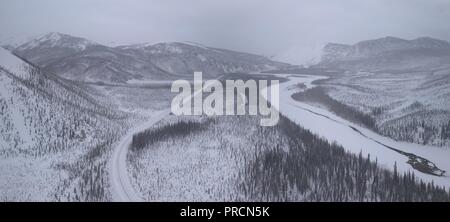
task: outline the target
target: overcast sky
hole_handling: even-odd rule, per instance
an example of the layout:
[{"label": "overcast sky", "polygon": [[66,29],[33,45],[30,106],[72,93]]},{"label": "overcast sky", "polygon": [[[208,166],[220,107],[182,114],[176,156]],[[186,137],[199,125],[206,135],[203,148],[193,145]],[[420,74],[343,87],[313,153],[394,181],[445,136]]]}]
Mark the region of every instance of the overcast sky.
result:
[{"label": "overcast sky", "polygon": [[450,0],[319,0],[308,1],[294,0],[125,0],[119,1],[113,0],[0,0],[0,39],[16,36],[31,35],[54,31],[85,37],[98,42],[121,44],[147,42],[153,43],[168,41],[194,41],[208,45],[268,55],[276,54],[293,47],[304,46],[325,42],[353,43],[360,40],[389,36],[395,36],[410,39],[420,36],[428,36],[450,40]]}]

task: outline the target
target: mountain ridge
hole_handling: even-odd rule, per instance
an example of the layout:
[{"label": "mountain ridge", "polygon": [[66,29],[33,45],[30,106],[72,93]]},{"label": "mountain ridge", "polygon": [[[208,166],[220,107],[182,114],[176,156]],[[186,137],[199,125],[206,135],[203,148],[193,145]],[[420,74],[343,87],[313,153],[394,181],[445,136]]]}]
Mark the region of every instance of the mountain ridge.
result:
[{"label": "mountain ridge", "polygon": [[361,41],[351,45],[347,44],[329,43],[324,47],[321,61],[317,66],[324,67],[335,67],[347,69],[361,69],[374,70],[386,68],[395,69],[403,69],[409,66],[409,68],[424,68],[443,65],[450,64],[450,42],[429,37],[421,37],[410,40],[389,36],[386,37],[370,40]]},{"label": "mountain ridge", "polygon": [[186,42],[169,42],[153,44],[147,43],[110,47],[82,38],[60,33],[53,32],[24,43],[12,49],[14,53],[41,67],[44,71],[55,73],[67,79],[85,82],[100,82],[123,83],[132,80],[168,80],[186,76],[190,77],[194,71],[202,71],[205,77],[213,78],[223,73],[236,72],[251,72],[289,66],[287,64],[273,61],[263,56],[205,46],[198,43]]}]

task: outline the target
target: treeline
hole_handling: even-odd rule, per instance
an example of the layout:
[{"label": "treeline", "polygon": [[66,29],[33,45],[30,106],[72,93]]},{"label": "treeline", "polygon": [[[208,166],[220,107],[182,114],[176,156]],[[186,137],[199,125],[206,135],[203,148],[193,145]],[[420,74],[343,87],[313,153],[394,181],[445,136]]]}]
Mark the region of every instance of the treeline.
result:
[{"label": "treeline", "polygon": [[447,123],[447,124],[442,125],[441,128],[441,139],[444,140],[449,140],[450,138],[450,119]]},{"label": "treeline", "polygon": [[357,109],[342,103],[330,97],[325,91],[323,87],[318,86],[307,90],[303,92],[299,92],[292,95],[292,98],[299,101],[306,102],[319,103],[326,106],[328,110],[343,118],[356,123],[364,126],[375,131],[377,130],[376,122],[374,118],[370,115],[363,112]]},{"label": "treeline", "polygon": [[142,149],[158,141],[162,141],[170,139],[176,139],[177,137],[181,137],[186,136],[191,133],[204,129],[208,126],[209,121],[203,122],[193,121],[187,120],[189,121],[180,121],[161,126],[157,128],[145,130],[146,131],[133,135],[131,147],[132,151],[137,151]]},{"label": "treeline", "polygon": [[57,170],[63,170],[69,173],[69,178],[62,180],[53,194],[54,200],[59,201],[109,201],[109,183],[107,171],[108,151],[112,145],[117,140],[113,137],[118,135],[110,135],[111,138],[102,143],[93,145],[86,154],[73,163],[61,163],[56,165]]},{"label": "treeline", "polygon": [[[281,116],[279,124],[273,127],[261,127],[257,116],[222,116],[212,118],[207,121],[181,120],[176,123],[170,123],[142,133],[136,141],[148,141],[136,144],[142,150],[143,146],[149,151],[160,146],[166,148],[187,147],[194,142],[208,143],[208,149],[217,149],[221,158],[211,163],[206,155],[201,158],[208,164],[193,164],[181,171],[168,169],[156,171],[158,178],[197,178],[194,189],[211,194],[204,200],[229,201],[415,201],[450,201],[449,192],[443,187],[421,181],[412,173],[398,173],[396,165],[392,171],[380,166],[373,158],[346,152],[341,146],[329,142]],[[160,192],[161,186],[170,187],[171,180],[161,180],[146,189],[150,200],[166,199],[165,194]],[[145,157],[154,156],[152,152],[146,153],[135,152],[132,156],[133,160],[135,173],[147,169],[138,164],[146,164]],[[206,168],[210,168],[205,172],[225,173],[219,177],[225,180],[209,180],[212,178],[199,174]],[[165,189],[173,197],[177,197],[178,191],[183,199],[185,193],[175,190]],[[183,155],[182,151],[167,150],[157,152],[166,152],[175,155]],[[215,168],[232,165],[228,170],[222,171]],[[190,183],[180,179],[177,183]],[[228,182],[235,184],[228,187]],[[184,177],[186,173],[191,175]]]},{"label": "treeline", "polygon": [[[245,180],[240,184],[240,188],[248,200],[257,201],[450,201],[450,194],[443,188],[431,183],[426,183],[417,179],[413,173],[399,174],[395,165],[393,171],[386,170],[378,165],[376,160],[371,160],[369,155],[366,159],[361,155],[356,155],[348,153],[341,147],[335,144],[331,144],[307,130],[300,127],[283,116],[276,127],[259,127],[260,138],[264,139],[255,140],[255,151],[253,160],[249,162],[243,173]],[[286,139],[270,140],[275,131],[281,131]],[[266,141],[279,141],[277,144]]]},{"label": "treeline", "polygon": [[401,118],[395,119],[384,123],[379,126],[379,133],[381,134],[400,141],[404,141],[421,144],[430,145],[444,146],[450,144],[450,121],[442,123],[434,123],[430,121],[426,121],[424,115],[411,114],[413,115],[408,115]]},{"label": "treeline", "polygon": [[[317,87],[293,94],[292,98],[303,102],[318,103],[326,106],[328,110],[345,119],[361,125],[378,133],[396,140],[427,145],[442,146],[446,146],[450,144],[450,121],[441,123],[434,121],[427,121],[434,115],[442,116],[442,112],[444,112],[448,115],[447,111],[432,111],[427,110],[410,114],[384,122],[381,120],[386,112],[387,107],[372,107],[370,113],[365,113],[353,107],[334,99],[327,94],[326,90],[322,85]],[[316,85],[326,83],[330,79],[323,79],[312,82]],[[416,108],[424,105],[416,102],[409,107]],[[302,85],[297,88],[302,89]]]}]

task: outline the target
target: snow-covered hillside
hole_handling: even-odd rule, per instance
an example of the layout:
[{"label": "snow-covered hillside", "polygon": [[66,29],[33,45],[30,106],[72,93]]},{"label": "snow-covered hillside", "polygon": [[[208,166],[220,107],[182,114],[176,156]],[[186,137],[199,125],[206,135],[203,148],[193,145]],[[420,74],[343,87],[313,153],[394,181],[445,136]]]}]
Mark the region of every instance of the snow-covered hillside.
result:
[{"label": "snow-covered hillside", "polygon": [[350,72],[341,74],[330,79],[321,82],[321,86],[325,88],[328,95],[335,100],[361,111],[371,116],[376,123],[376,129],[382,134],[398,140],[430,145],[447,146],[450,144],[450,135],[448,129],[450,125],[450,102],[448,99],[450,95],[450,69],[438,69],[434,71],[415,71],[364,73],[356,73]]},{"label": "snow-covered hillside", "polygon": [[[103,149],[114,141],[121,128],[119,123],[125,114],[112,110],[106,105],[99,102],[87,93],[87,89],[53,75],[46,73],[15,56],[5,49],[0,47],[0,187],[2,191],[0,195],[0,200],[65,200],[81,198],[94,200],[101,197],[101,192],[107,192],[102,188],[94,187],[94,183],[103,184],[101,175]],[[83,173],[87,173],[94,179],[81,178]],[[80,191],[81,186],[84,191]]]},{"label": "snow-covered hillside", "polygon": [[272,69],[273,68],[286,66],[286,64],[272,61],[262,56],[228,50],[209,47],[204,46],[197,43],[187,42],[170,42],[168,43],[160,43],[152,45],[146,44],[142,45],[118,47],[120,50],[129,55],[149,61],[167,73],[180,75],[186,75],[190,76],[195,71],[202,71],[204,76],[213,77],[223,73],[242,72],[247,72]]}]

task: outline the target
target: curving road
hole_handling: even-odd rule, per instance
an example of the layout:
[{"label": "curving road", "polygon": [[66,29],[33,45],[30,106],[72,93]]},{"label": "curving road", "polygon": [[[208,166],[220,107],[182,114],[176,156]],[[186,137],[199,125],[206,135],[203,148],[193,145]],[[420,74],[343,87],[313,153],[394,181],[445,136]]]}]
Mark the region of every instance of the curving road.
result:
[{"label": "curving road", "polygon": [[[110,163],[109,169],[109,173],[112,196],[113,201],[120,202],[141,202],[145,200],[133,187],[130,180],[127,168],[127,155],[128,149],[132,141],[133,135],[146,130],[150,128],[157,123],[163,119],[171,113],[171,108],[158,111],[149,119],[143,123],[129,130],[121,139],[115,148]],[[210,84],[204,84],[202,89],[196,91],[188,97],[183,99],[183,103],[186,103],[201,92],[202,92],[204,87],[209,87]],[[219,76],[218,79],[222,78],[222,76]]]},{"label": "curving road", "polygon": [[144,131],[163,119],[170,114],[170,109],[167,109],[156,112],[150,119],[143,123],[129,130],[125,136],[124,135],[115,148],[111,159],[109,171],[113,201],[122,202],[140,202],[144,200],[140,194],[136,192],[131,184],[126,164],[127,152],[132,140],[134,134]]}]

